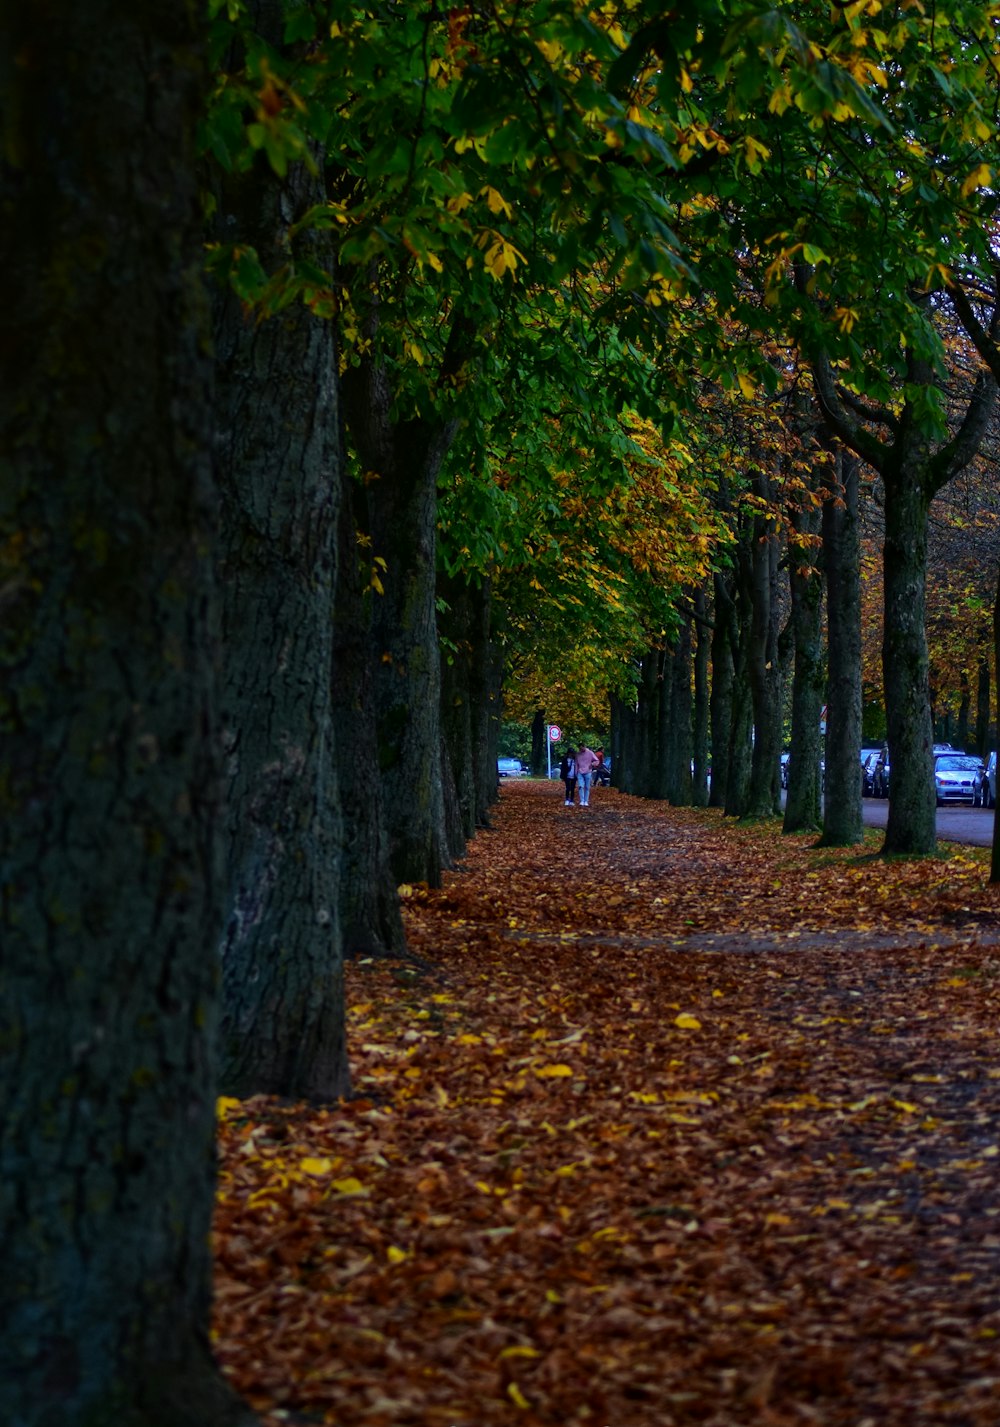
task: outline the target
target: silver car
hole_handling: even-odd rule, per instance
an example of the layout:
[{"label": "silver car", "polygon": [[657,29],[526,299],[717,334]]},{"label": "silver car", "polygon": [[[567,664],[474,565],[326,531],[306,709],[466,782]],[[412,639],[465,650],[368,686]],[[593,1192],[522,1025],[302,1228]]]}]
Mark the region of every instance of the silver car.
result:
[{"label": "silver car", "polygon": [[934,774],[936,801],[938,805],[955,802],[974,803],[977,780],[981,777],[982,763],[978,757],[953,752],[937,754],[934,759]]}]

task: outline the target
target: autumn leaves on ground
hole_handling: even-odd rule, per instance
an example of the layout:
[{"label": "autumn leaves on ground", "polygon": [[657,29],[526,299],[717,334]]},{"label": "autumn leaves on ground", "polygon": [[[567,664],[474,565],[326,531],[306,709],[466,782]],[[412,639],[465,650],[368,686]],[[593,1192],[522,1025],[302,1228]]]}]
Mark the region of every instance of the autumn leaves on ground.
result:
[{"label": "autumn leaves on ground", "polygon": [[596,789],[590,809],[564,809],[560,784],[508,783],[490,832],[482,832],[442,890],[408,889],[407,922],[414,963],[354,965],[348,975],[354,1100],[321,1111],[262,1099],[223,1102],[215,1345],[227,1372],[268,1423],[333,1423],[351,1427],[650,1427],[822,1423],[829,1427],[994,1427],[1000,1415],[1000,895],[986,884],[986,855],[945,849],[939,861],[895,865],[781,836],[778,825],[740,827],[715,812],[678,810]]}]

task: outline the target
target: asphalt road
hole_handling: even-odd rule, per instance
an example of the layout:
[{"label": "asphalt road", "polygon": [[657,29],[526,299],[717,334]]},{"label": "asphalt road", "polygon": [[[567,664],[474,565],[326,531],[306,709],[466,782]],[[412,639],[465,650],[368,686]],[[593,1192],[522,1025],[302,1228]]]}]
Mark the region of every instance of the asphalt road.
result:
[{"label": "asphalt road", "polygon": [[[937,840],[980,846],[992,846],[995,809],[975,809],[965,805],[938,807],[936,820]],[[863,798],[863,818],[866,826],[885,827],[888,813],[888,801],[883,799]]]}]

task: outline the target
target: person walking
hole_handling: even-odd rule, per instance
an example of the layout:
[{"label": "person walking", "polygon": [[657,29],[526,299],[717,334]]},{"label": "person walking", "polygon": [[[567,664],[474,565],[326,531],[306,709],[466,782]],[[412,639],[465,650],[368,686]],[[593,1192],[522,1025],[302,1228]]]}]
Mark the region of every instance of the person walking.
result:
[{"label": "person walking", "polygon": [[585,744],[576,755],[576,775],[580,806],[585,807],[589,806],[590,792],[594,769],[598,766],[599,761],[596,754]]},{"label": "person walking", "polygon": [[569,746],[562,759],[560,766],[560,776],[563,780],[565,785],[565,806],[573,806],[577,780],[575,750]]}]

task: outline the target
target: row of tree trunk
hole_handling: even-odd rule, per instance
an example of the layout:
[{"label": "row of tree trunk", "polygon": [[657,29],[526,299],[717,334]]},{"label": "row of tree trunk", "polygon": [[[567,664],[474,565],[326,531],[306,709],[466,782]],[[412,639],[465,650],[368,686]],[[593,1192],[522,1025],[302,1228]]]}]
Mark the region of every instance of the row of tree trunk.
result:
[{"label": "row of tree trunk", "polygon": [[[736,518],[737,536],[728,566],[714,574],[712,590],[683,596],[671,642],[648,651],[638,663],[635,699],[612,699],[613,780],[625,791],[682,804],[711,805],[743,818],[774,816],[780,812],[780,758],[786,687],[790,677],[791,738],[783,826],[789,832],[816,831],[825,845],[850,845],[862,839],[861,779],[858,772],[862,717],[860,552],[858,497],[859,456],[846,443],[851,436],[884,477],[886,495],[884,680],[893,787],[884,851],[929,854],[935,845],[931,707],[924,611],[928,511],[933,493],[972,456],[995,404],[995,383],[985,375],[975,383],[959,433],[937,447],[902,428],[888,451],[847,420],[834,388],[821,375],[816,383],[828,409],[841,417],[828,460],[817,464],[813,499],[800,494],[785,514],[783,537],[772,480],[763,464],[751,467],[748,483],[753,500]],[[706,786],[706,748],[712,746],[711,779]],[[787,566],[787,587],[779,590],[780,566]],[[724,486],[718,499],[730,509]],[[826,705],[825,741],[820,731]]]},{"label": "row of tree trunk", "polygon": [[[263,318],[203,282],[204,231],[194,144],[206,85],[196,7],[139,7],[106,0],[50,18],[47,5],[5,12],[0,41],[20,61],[4,73],[3,274],[10,338],[1,346],[4,468],[0,491],[0,598],[5,609],[0,702],[0,1056],[0,1244],[3,1256],[0,1419],[14,1427],[225,1427],[251,1419],[216,1373],[207,1340],[216,1093],[333,1099],[349,1090],[341,988],[344,957],[402,953],[398,883],[439,880],[495,799],[499,665],[491,642],[489,584],[436,577],[436,480],[455,431],[445,422],[396,420],[386,375],[375,359],[340,376],[333,324],[299,304]],[[269,271],[333,260],[322,236],[286,237],[297,216],[324,196],[322,155],[314,173],[298,164],[280,181],[264,165],[214,182],[215,239],[254,246]],[[282,6],[260,0],[259,27],[281,38]]]}]

